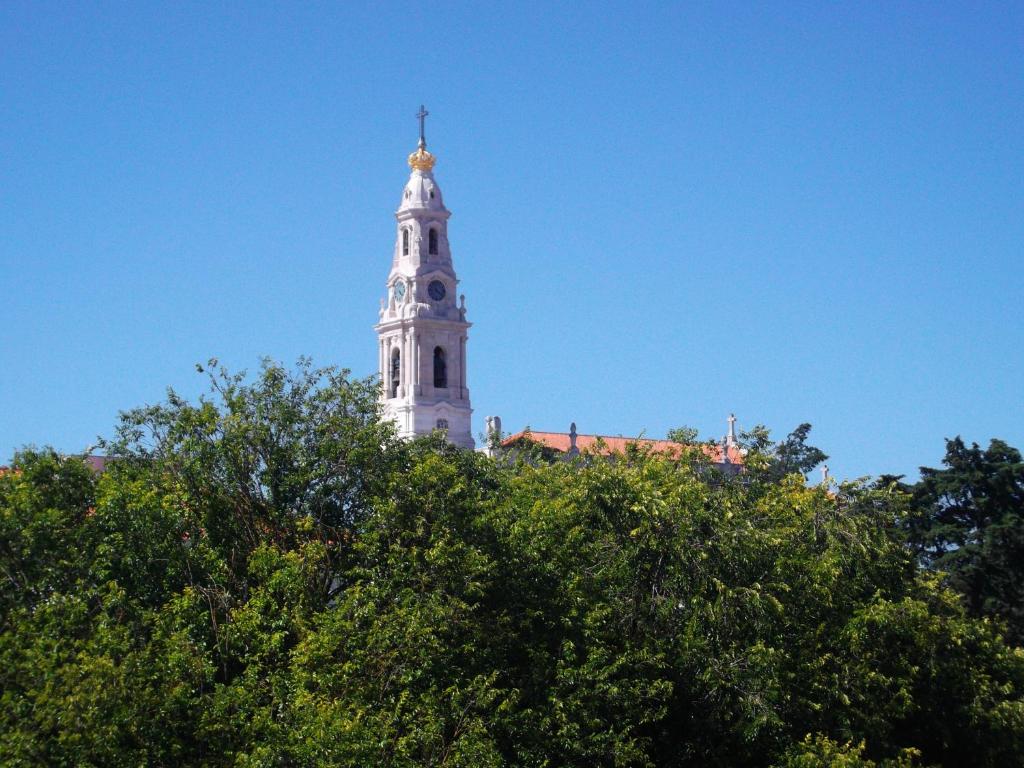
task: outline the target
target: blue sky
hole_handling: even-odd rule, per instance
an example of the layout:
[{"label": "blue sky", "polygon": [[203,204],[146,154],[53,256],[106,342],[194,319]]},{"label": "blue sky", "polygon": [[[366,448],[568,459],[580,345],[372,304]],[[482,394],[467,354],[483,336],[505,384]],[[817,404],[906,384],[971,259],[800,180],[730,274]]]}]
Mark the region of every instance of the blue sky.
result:
[{"label": "blue sky", "polygon": [[763,422],[780,436],[806,420],[838,476],[908,473],[941,460],[944,436],[1024,443],[1024,6],[1019,3],[515,4],[94,4],[6,2],[0,12],[0,461],[30,442],[76,452],[112,430],[119,410],[161,400],[168,386],[193,397],[205,386],[193,365],[214,355],[232,369],[255,369],[262,355],[288,362],[303,354],[368,376],[377,365],[373,324],[393,245],[393,217],[417,135],[415,111],[428,105],[428,138],[451,217],[449,234],[471,321],[469,381],[479,432],[486,414],[502,415],[505,428],[592,432],[657,436],[680,424],[721,436],[730,410],[744,427]]}]

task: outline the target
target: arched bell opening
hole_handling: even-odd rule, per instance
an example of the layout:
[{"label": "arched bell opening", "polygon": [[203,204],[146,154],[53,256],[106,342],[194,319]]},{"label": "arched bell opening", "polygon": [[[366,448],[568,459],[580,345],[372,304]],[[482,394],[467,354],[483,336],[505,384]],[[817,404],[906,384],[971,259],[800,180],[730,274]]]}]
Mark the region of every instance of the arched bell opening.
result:
[{"label": "arched bell opening", "polygon": [[434,350],[433,356],[434,388],[447,388],[447,372],[446,357],[444,349],[438,345]]},{"label": "arched bell opening", "polygon": [[400,383],[401,371],[401,355],[400,350],[396,348],[392,352],[390,364],[389,398],[394,398],[398,396],[398,391]]}]

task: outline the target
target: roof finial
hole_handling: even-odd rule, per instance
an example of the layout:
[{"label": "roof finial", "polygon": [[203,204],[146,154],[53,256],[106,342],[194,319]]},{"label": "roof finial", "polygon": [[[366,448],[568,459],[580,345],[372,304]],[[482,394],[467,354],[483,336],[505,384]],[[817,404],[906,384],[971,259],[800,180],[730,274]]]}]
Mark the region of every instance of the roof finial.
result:
[{"label": "roof finial", "polygon": [[419,120],[420,126],[420,133],[418,147],[416,151],[409,155],[408,162],[411,168],[423,172],[430,172],[435,164],[436,160],[433,155],[426,150],[425,131],[425,120],[429,113],[422,104],[416,116]]},{"label": "roof finial", "polygon": [[502,431],[501,420],[499,416],[489,416],[485,418],[486,432],[484,452],[490,456],[494,456],[501,449],[502,435]]},{"label": "roof finial", "polygon": [[726,438],[727,444],[731,446],[737,444],[737,440],[735,431],[736,417],[731,412],[727,420],[728,424],[728,430]]},{"label": "roof finial", "polygon": [[425,133],[425,120],[429,113],[425,108],[425,106],[421,104],[420,109],[416,116],[419,120],[420,125],[419,148],[426,148]]}]

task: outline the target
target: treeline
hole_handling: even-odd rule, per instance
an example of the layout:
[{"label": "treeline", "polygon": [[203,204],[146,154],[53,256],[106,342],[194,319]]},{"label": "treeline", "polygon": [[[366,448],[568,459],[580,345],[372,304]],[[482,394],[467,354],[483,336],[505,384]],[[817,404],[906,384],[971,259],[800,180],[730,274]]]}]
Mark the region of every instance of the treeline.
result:
[{"label": "treeline", "polygon": [[164,404],[126,412],[107,450],[115,458],[103,474],[48,450],[21,452],[0,479],[0,760],[5,765],[91,766],[1010,766],[1024,764],[1024,654],[1022,642],[1022,464],[1019,452],[995,440],[987,450],[950,441],[944,470],[926,470],[915,487],[886,476],[872,484],[809,487],[798,470],[819,457],[800,430],[778,444],[755,431],[741,477],[720,477],[698,451],[676,459],[634,451],[615,460],[544,461],[526,454],[502,461],[450,448],[438,437],[403,443],[377,418],[375,383],[302,364],[292,372],[268,363],[255,380],[215,372],[210,396],[192,404],[171,393]]}]

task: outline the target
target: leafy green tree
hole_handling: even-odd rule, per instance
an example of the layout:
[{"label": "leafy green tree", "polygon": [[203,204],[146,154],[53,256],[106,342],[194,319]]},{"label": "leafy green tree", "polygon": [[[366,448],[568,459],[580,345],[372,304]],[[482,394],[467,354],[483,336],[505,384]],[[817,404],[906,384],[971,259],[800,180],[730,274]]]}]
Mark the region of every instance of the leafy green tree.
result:
[{"label": "leafy green tree", "polygon": [[910,768],[917,763],[915,759],[919,754],[916,750],[905,750],[896,759],[885,759],[879,762],[863,757],[865,746],[864,742],[855,745],[851,742],[841,743],[820,735],[814,736],[808,735],[805,740],[792,747],[778,765],[778,768],[845,768]]},{"label": "leafy green tree", "polygon": [[908,541],[926,565],[946,572],[951,586],[963,594],[971,615],[997,617],[1007,623],[1011,639],[1018,644],[1024,643],[1024,462],[1019,451],[1000,440],[992,440],[986,450],[974,443],[969,447],[958,437],[947,441],[943,469],[921,468],[921,481],[910,488],[915,513],[906,524]]},{"label": "leafy green tree", "polygon": [[47,600],[55,591],[73,584],[82,565],[79,550],[71,545],[75,532],[93,511],[96,491],[95,477],[81,460],[64,460],[52,450],[24,452],[15,456],[10,469],[0,477],[0,552],[3,568],[0,584],[0,611],[5,613],[17,606],[35,606]]},{"label": "leafy green tree", "polygon": [[[692,464],[634,452],[624,460],[521,468],[495,507],[495,525],[510,553],[499,557],[502,624],[517,628],[496,638],[512,645],[500,655],[518,703],[512,715],[494,722],[510,764],[763,765],[811,732],[865,741],[869,759],[892,759],[921,745],[927,761],[958,765],[1015,763],[1021,713],[1021,659],[1002,646],[990,629],[965,619],[955,599],[932,582],[919,581],[912,559],[887,533],[890,494],[851,486],[838,495],[805,486],[794,477],[767,490],[740,483],[709,484]],[[895,644],[907,609],[937,624],[916,646]],[[879,688],[877,672],[888,647],[928,669],[900,661]],[[861,663],[877,631],[892,636],[871,662]],[[979,642],[954,655],[958,632],[978,632]],[[896,693],[905,707],[883,709]],[[998,731],[1005,741],[997,746],[984,740]],[[992,673],[971,669],[968,658]]]},{"label": "leafy green tree", "polygon": [[808,423],[802,423],[778,443],[772,440],[768,429],[761,425],[756,426],[740,435],[740,442],[748,451],[745,463],[748,469],[748,476],[770,483],[777,482],[787,475],[797,473],[805,476],[820,464],[828,459],[828,455],[818,448],[807,443],[812,426]]},{"label": "leafy green tree", "polygon": [[1007,646],[993,623],[969,617],[959,599],[890,532],[907,499],[895,486],[808,487],[798,473],[816,456],[799,430],[782,449],[767,441],[753,451],[747,482],[720,482],[690,455],[663,455],[636,447],[610,461],[590,456],[548,463],[524,450],[496,459],[452,448],[438,435],[402,443],[378,417],[376,384],[304,363],[290,371],[269,363],[252,380],[214,370],[211,393],[193,405],[171,392],[165,403],[124,414],[108,471],[98,477],[80,461],[47,451],[23,452],[0,478],[0,765],[306,766],[806,766],[1021,766],[1024,752],[1024,652]]},{"label": "leafy green tree", "polygon": [[348,372],[332,368],[315,369],[304,359],[293,372],[265,361],[256,382],[248,384],[244,374],[230,374],[212,362],[209,376],[211,395],[192,405],[171,391],[166,403],[124,412],[115,440],[106,444],[120,464],[143,469],[160,494],[173,493],[197,531],[228,564],[228,577],[244,577],[235,587],[243,588],[247,562],[253,551],[269,542],[288,550],[313,539],[323,545],[326,556],[315,578],[322,606],[344,585],[339,579],[355,532],[371,511],[374,497],[386,486],[392,473],[395,442],[392,425],[378,421],[377,384],[373,379],[350,381]]},{"label": "leafy green tree", "polygon": [[684,426],[671,429],[667,433],[666,438],[671,441],[689,445],[697,443],[699,439],[699,431],[695,428]]},{"label": "leafy green tree", "polygon": [[[137,562],[138,553],[131,550],[146,538],[133,535],[142,527],[151,536],[146,553],[157,562],[173,563],[184,549],[181,537],[161,538],[162,509],[148,519],[153,525],[111,513],[105,490],[113,481],[98,478],[79,458],[62,458],[50,450],[16,455],[12,470],[0,478],[0,568],[14,578],[5,586],[0,637],[0,754],[9,765],[84,765],[135,763],[172,764],[186,755],[193,694],[209,676],[208,664],[174,618],[182,599],[170,591],[181,583],[133,576],[124,587],[118,584],[116,563]],[[171,583],[168,591],[158,594],[160,583]]]},{"label": "leafy green tree", "polygon": [[437,436],[412,443],[402,473],[396,473],[386,497],[355,545],[357,562],[350,587],[340,601],[319,616],[315,627],[293,654],[294,681],[298,690],[292,710],[294,729],[292,758],[304,764],[496,766],[504,764],[492,733],[501,710],[510,706],[510,692],[499,684],[500,660],[489,650],[495,628],[486,621],[485,602],[494,585],[491,536],[478,520],[481,508],[497,488],[495,465],[484,457],[452,448]]}]

